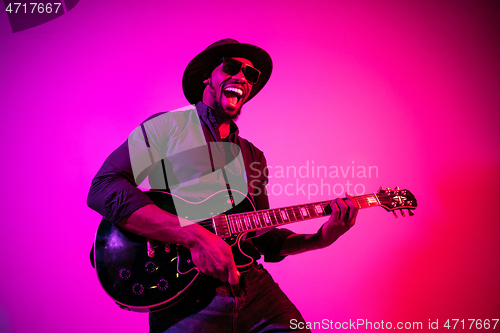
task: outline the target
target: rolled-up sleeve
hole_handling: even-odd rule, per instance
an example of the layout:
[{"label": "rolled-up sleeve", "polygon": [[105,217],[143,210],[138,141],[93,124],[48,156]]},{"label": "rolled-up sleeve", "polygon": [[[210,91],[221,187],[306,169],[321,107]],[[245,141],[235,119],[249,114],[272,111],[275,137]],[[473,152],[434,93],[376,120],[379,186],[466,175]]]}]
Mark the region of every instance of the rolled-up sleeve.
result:
[{"label": "rolled-up sleeve", "polygon": [[264,256],[264,262],[278,262],[284,259],[286,256],[280,255],[281,250],[286,238],[295,233],[290,230],[285,228],[275,228],[258,237],[253,239],[253,244]]}]

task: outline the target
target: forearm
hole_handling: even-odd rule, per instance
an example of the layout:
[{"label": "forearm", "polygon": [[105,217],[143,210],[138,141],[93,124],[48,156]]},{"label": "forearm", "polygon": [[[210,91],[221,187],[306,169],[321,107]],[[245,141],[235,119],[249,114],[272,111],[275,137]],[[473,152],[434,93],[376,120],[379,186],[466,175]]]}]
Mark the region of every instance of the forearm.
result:
[{"label": "forearm", "polygon": [[338,198],[331,202],[332,212],[327,222],[323,224],[316,234],[293,234],[288,236],[285,240],[280,251],[280,255],[296,254],[299,253],[326,247],[330,245],[346,232],[354,225],[358,210],[359,209],[350,196],[347,193],[347,199],[345,203],[342,199]]},{"label": "forearm", "polygon": [[315,234],[293,234],[287,237],[284,242],[281,249],[280,254],[282,256],[300,253],[322,248],[326,245],[322,244],[320,240],[321,238],[318,232]]},{"label": "forearm", "polygon": [[156,240],[168,243],[180,244],[188,248],[191,252],[193,261],[199,271],[203,273],[219,279],[224,282],[228,281],[231,284],[237,284],[239,279],[238,272],[229,245],[219,237],[204,228],[198,224],[178,217],[163,210],[153,204],[142,207],[133,213],[128,217],[117,223],[117,225],[126,230],[139,235]]},{"label": "forearm", "polygon": [[117,223],[117,226],[135,234],[152,239],[168,243],[179,244],[190,248],[203,236],[204,228],[192,222],[167,212],[153,204],[149,204],[140,208],[124,219]]}]

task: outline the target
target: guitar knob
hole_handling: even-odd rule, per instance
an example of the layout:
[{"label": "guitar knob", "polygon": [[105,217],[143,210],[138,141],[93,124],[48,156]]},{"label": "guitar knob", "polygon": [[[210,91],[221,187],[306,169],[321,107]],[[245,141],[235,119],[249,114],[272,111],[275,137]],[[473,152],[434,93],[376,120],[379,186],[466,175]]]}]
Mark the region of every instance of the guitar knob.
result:
[{"label": "guitar knob", "polygon": [[157,266],[154,262],[150,261],[145,264],[145,269],[148,273],[152,273],[156,271],[157,270]]},{"label": "guitar knob", "polygon": [[162,291],[166,290],[167,288],[168,290],[168,281],[164,279],[160,279],[158,283],[157,284],[158,289]]},{"label": "guitar knob", "polygon": [[127,280],[131,275],[131,271],[127,269],[124,268],[120,270],[119,273],[120,278],[124,279],[122,280]]},{"label": "guitar knob", "polygon": [[144,289],[144,286],[138,283],[137,283],[132,286],[132,291],[135,295],[139,295],[143,293]]}]

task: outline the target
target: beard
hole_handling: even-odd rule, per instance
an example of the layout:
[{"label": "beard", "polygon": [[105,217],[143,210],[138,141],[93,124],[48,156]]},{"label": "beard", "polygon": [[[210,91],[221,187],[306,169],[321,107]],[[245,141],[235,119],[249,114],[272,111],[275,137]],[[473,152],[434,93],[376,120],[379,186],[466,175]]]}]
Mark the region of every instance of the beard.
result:
[{"label": "beard", "polygon": [[236,121],[239,116],[241,112],[241,108],[234,114],[231,115],[226,112],[222,107],[219,101],[214,101],[213,106],[214,116],[216,120],[219,125],[230,121]]}]

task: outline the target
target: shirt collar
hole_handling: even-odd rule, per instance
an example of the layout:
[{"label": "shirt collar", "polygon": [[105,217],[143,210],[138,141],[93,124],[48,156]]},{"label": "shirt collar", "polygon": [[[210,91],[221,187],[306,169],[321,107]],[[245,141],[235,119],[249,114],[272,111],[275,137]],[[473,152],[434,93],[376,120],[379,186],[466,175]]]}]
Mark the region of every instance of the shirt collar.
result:
[{"label": "shirt collar", "polygon": [[[213,110],[202,102],[201,101],[196,104],[196,108],[199,116],[202,120],[206,121],[207,124],[211,124],[213,128],[214,128],[218,131],[218,125],[217,125]],[[232,121],[231,120],[230,128],[230,132],[228,136],[229,140],[234,142],[236,137],[239,135],[239,129],[236,124]]]}]

